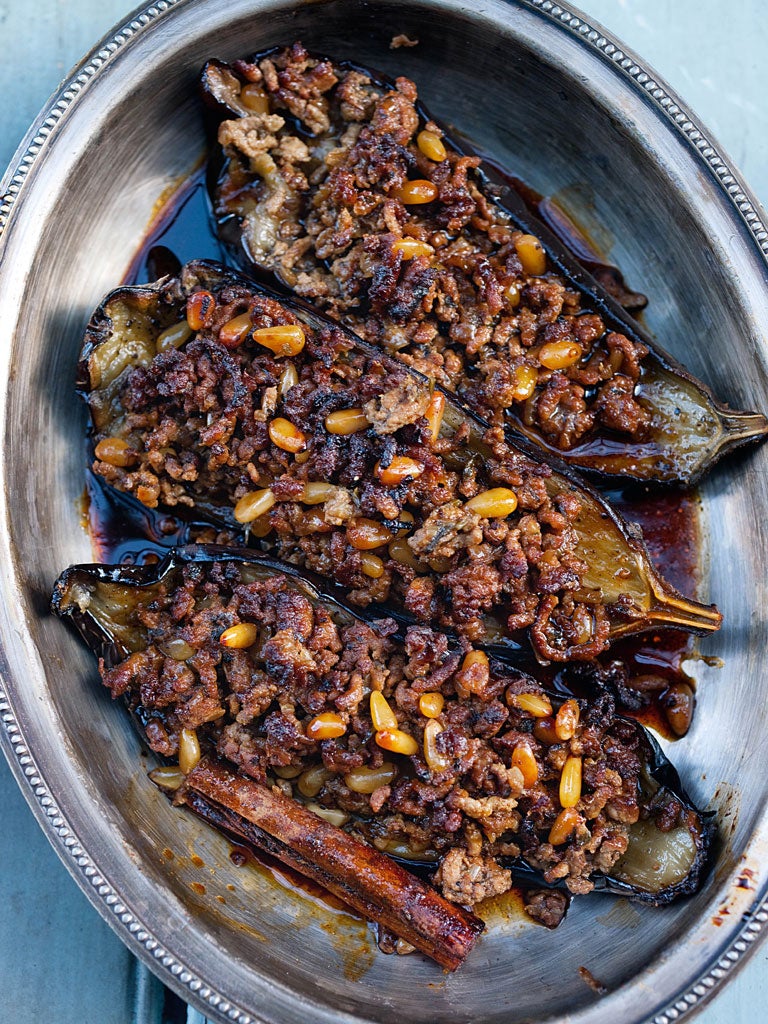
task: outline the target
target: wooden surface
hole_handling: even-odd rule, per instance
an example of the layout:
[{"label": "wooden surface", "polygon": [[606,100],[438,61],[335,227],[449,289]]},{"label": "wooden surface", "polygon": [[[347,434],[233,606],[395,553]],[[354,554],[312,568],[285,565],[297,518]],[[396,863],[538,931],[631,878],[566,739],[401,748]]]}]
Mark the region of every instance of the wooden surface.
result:
[{"label": "wooden surface", "polygon": [[[49,847],[0,756],[0,805],[4,811],[0,840],[0,1024],[129,1024],[156,1024],[184,1019],[173,999],[167,999],[161,986],[135,961],[85,899]],[[764,205],[768,202],[768,105],[764,99],[768,80],[768,22],[762,0],[582,0],[582,10],[601,22],[654,66],[698,113],[742,171]],[[0,166],[8,164],[29,123],[66,72],[130,9],[124,0],[0,0],[3,57],[0,63],[0,93],[3,97]],[[699,1024],[755,1024],[768,1019],[768,945],[763,945],[739,974],[697,1018]],[[187,1024],[204,1024],[201,1015],[190,1012]]]}]

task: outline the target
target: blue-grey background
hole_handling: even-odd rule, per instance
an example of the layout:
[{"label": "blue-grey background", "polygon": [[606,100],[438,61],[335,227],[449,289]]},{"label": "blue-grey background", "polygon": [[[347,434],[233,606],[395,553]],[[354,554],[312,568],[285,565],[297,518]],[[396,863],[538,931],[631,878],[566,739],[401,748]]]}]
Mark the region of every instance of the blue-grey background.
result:
[{"label": "blue-grey background", "polygon": [[[160,1024],[170,1013],[177,1022],[179,1008],[167,1003],[161,986],[140,967],[86,900],[46,842],[0,756],[0,804],[3,821],[0,831],[0,1024]],[[581,0],[581,10],[605,25],[657,69],[702,119],[742,171],[763,205],[768,205],[768,4],[763,0]],[[34,116],[72,66],[116,23],[130,11],[131,0],[0,0],[0,98],[0,168],[6,167]],[[698,1017],[699,1024],[751,1024],[768,1020],[768,945],[761,946],[747,965]],[[189,1024],[202,1022],[200,1015],[190,1012]]]}]

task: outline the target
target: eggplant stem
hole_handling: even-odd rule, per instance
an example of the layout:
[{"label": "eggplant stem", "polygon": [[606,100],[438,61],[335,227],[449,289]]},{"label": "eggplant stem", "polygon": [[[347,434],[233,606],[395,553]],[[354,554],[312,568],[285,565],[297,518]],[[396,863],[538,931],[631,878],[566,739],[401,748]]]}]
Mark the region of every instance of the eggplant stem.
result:
[{"label": "eggplant stem", "polygon": [[718,412],[722,427],[722,435],[717,445],[717,452],[721,453],[748,441],[768,434],[768,418],[761,413],[733,411],[719,407]]},{"label": "eggplant stem", "polygon": [[610,636],[612,641],[622,636],[639,632],[656,625],[672,628],[688,630],[700,635],[712,633],[718,630],[722,624],[722,615],[714,605],[706,605],[687,599],[673,591],[664,587],[658,579],[650,579],[652,593],[650,606],[644,612],[640,619],[616,623],[611,627]]},{"label": "eggplant stem", "polygon": [[688,629],[700,633],[709,633],[717,631],[722,626],[722,615],[714,605],[706,606],[667,594],[660,597],[657,603],[653,605],[646,615],[651,622],[659,622],[672,627]]}]

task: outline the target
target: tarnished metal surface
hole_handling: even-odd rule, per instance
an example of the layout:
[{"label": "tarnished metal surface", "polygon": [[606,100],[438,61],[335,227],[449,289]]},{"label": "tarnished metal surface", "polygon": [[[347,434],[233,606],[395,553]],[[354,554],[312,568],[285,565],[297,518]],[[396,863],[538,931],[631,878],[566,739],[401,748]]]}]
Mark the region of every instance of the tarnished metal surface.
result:
[{"label": "tarnished metal surface", "polygon": [[[312,46],[411,74],[438,115],[472,130],[476,140],[544,192],[568,192],[571,209],[581,201],[616,240],[611,252],[633,283],[653,297],[647,321],[662,342],[736,405],[768,406],[763,324],[768,323],[765,232],[744,188],[673,96],[605,37],[546,1],[460,3],[292,4],[165,0],[128,26],[88,61],[32,132],[24,157],[6,180],[0,211],[0,269],[3,445],[0,556],[6,569],[0,625],[7,668],[0,681],[0,713],[13,766],[69,868],[134,950],[213,1018],[237,1020],[541,1021],[569,1014],[577,1022],[673,1020],[699,1002],[759,933],[768,915],[760,904],[768,887],[766,785],[761,768],[765,695],[760,663],[765,649],[766,451],[756,452],[720,469],[702,490],[712,543],[710,593],[726,614],[726,627],[704,649],[725,659],[724,669],[703,671],[696,728],[673,752],[697,799],[722,810],[724,843],[714,878],[694,902],[659,912],[598,898],[581,900],[555,935],[511,919],[498,921],[463,971],[448,979],[414,958],[380,958],[361,924],[338,917],[330,934],[327,916],[302,897],[288,897],[257,872],[231,867],[225,843],[171,810],[144,780],[144,768],[127,721],[94,686],[94,666],[69,634],[45,614],[50,583],[65,564],[90,557],[75,505],[82,486],[82,413],[71,397],[74,360],[88,311],[121,275],[161,192],[199,156],[203,140],[193,93],[197,68],[212,52],[224,59],[299,35]],[[577,976],[583,965],[612,990],[599,1001]],[[423,41],[416,50],[388,51],[389,38],[401,30]]]}]

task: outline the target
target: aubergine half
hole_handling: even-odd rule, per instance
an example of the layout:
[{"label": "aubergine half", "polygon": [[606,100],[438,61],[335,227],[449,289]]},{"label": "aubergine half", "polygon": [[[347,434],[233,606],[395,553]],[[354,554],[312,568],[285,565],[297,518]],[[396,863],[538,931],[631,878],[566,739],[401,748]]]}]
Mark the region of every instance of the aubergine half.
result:
[{"label": "aubergine half", "polygon": [[639,537],[606,502],[571,475],[513,447],[500,428],[488,428],[427,379],[301,303],[288,300],[216,264],[198,261],[154,285],[120,288],[108,296],[89,324],[80,366],[80,389],[91,410],[95,473],[144,505],[247,532],[262,548],[345,586],[354,604],[391,603],[428,625],[456,630],[471,640],[501,644],[527,638],[542,661],[585,660],[605,650],[613,638],[665,625],[708,634],[721,625],[719,611],[682,597],[655,572]]},{"label": "aubergine half", "polygon": [[[421,625],[401,631],[391,619],[372,619],[321,592],[295,572],[249,552],[193,547],[172,552],[156,567],[75,566],[65,571],[56,584],[52,605],[56,614],[70,619],[99,658],[103,682],[115,696],[125,697],[152,750],[180,766],[154,774],[159,784],[181,792],[180,801],[202,810],[185,786],[240,814],[226,774],[239,773],[263,787],[251,795],[260,806],[270,786],[382,852],[429,869],[444,898],[468,906],[509,889],[515,871],[576,894],[605,889],[659,905],[697,889],[710,847],[712,824],[689,801],[673,768],[640,724],[616,715],[612,698],[599,688],[589,701],[550,696],[535,680]],[[201,756],[214,759],[214,789],[196,786],[195,768]],[[248,786],[229,780],[249,804]]]},{"label": "aubergine half", "polygon": [[219,145],[209,170],[219,232],[239,265],[260,271],[456,393],[459,399],[491,424],[506,424],[529,442],[579,468],[603,476],[691,485],[726,451],[767,435],[768,421],[762,414],[732,411],[663,351],[578,261],[499,170],[456,141],[417,103],[416,86],[405,77],[392,81],[367,68],[310,55],[298,43],[287,49],[276,48],[228,65],[212,59],[204,68],[201,85]]}]

